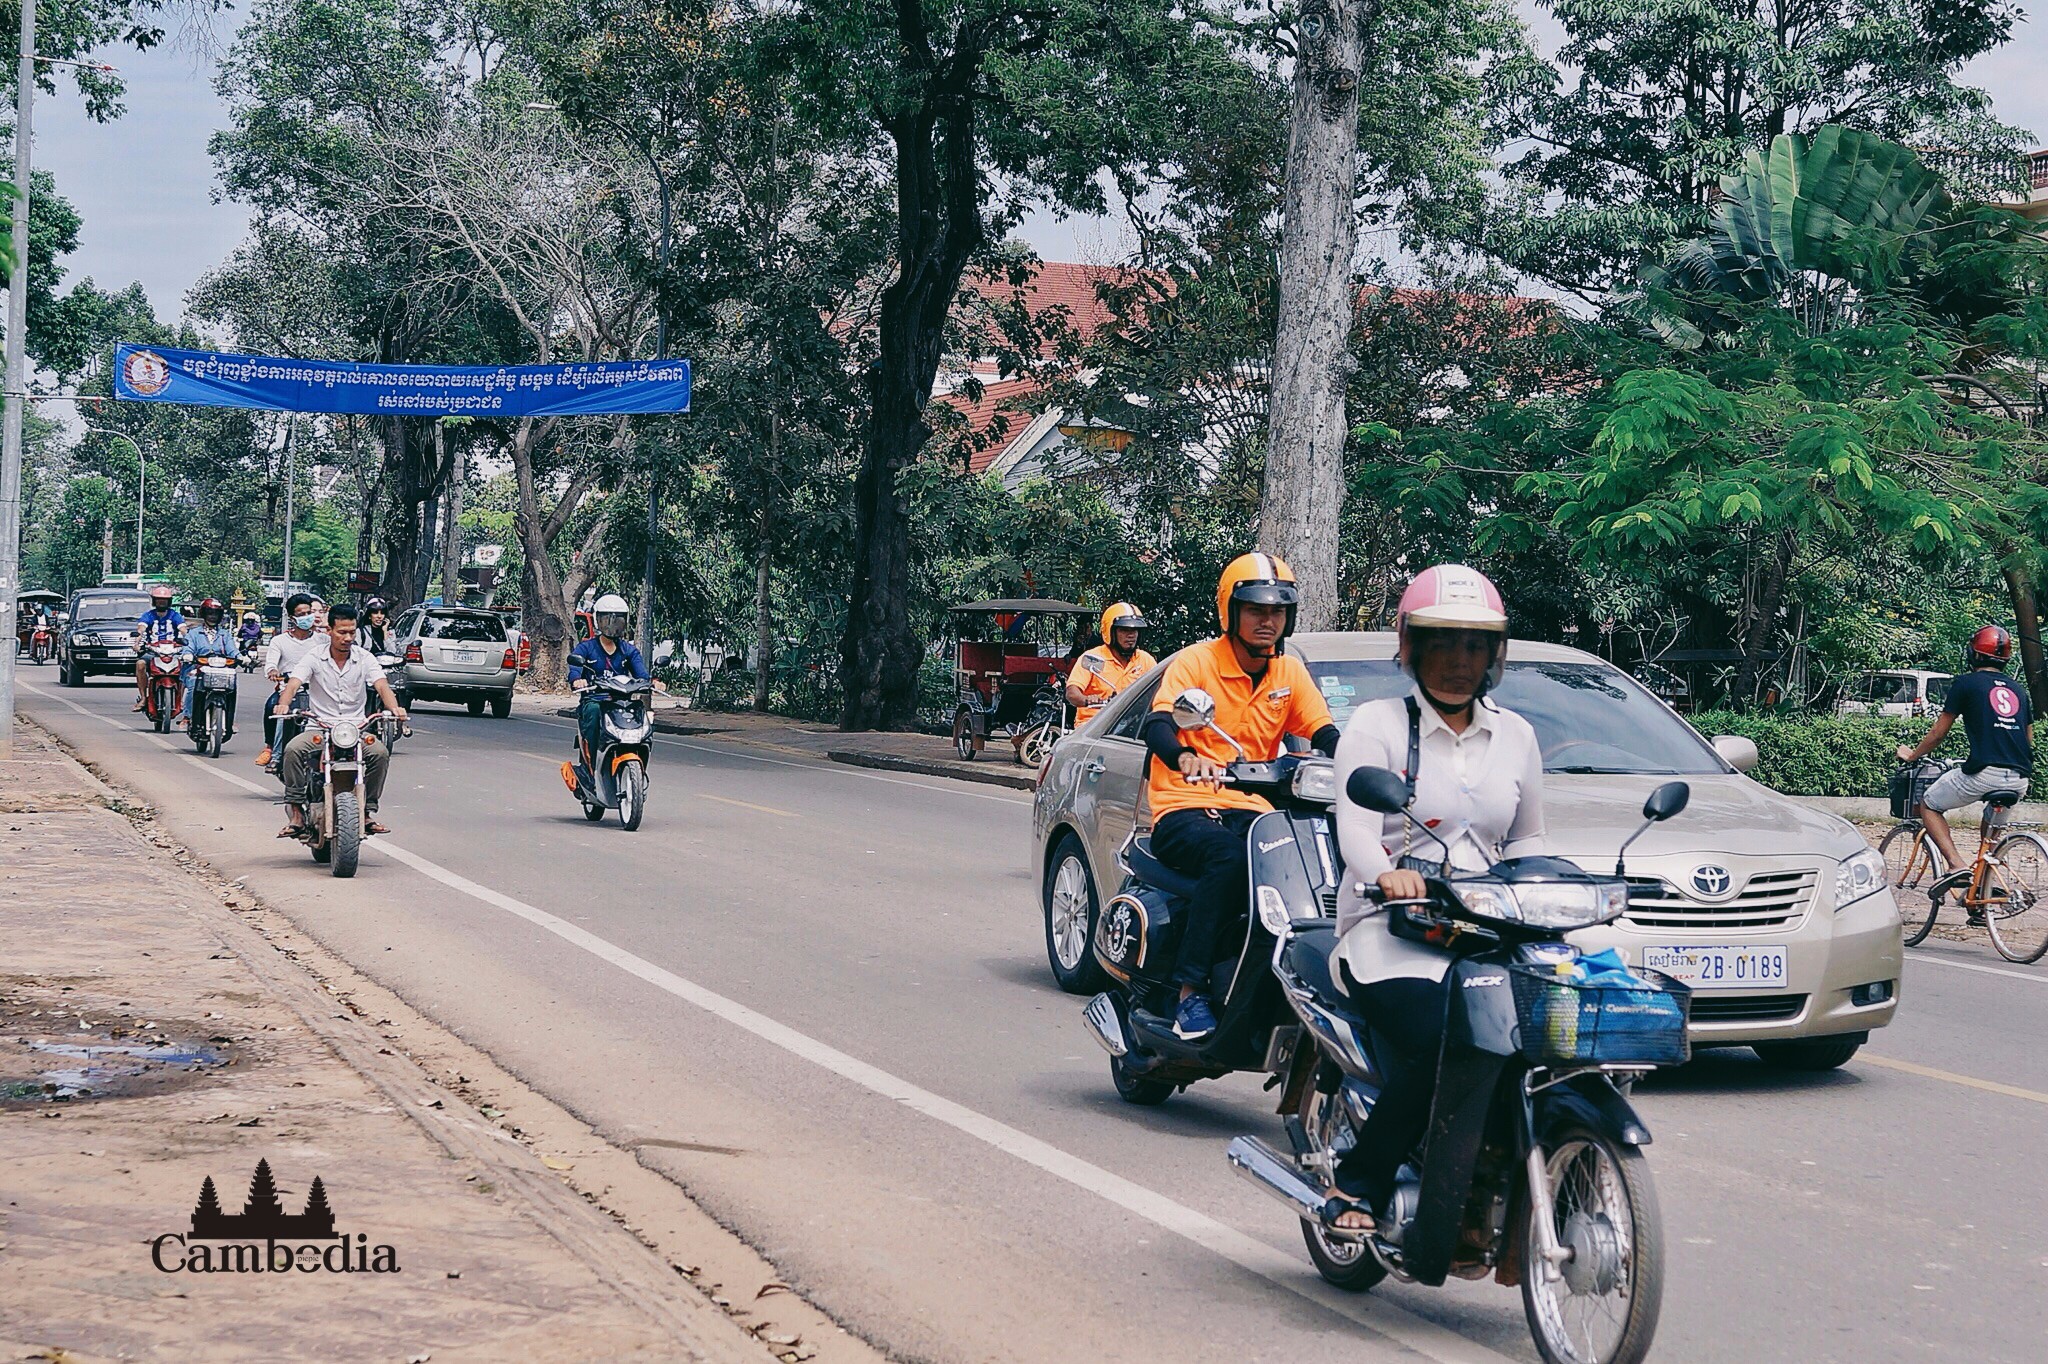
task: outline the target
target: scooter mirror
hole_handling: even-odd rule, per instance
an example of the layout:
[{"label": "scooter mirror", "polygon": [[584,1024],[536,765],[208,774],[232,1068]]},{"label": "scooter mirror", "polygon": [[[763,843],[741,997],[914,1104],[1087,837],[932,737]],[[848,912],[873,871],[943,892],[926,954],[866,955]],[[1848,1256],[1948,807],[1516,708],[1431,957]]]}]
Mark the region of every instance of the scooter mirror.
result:
[{"label": "scooter mirror", "polygon": [[1346,782],[1346,796],[1354,804],[1384,814],[1398,813],[1406,807],[1408,799],[1406,784],[1400,776],[1385,768],[1361,767],[1352,772]]},{"label": "scooter mirror", "polygon": [[1689,802],[1690,789],[1687,783],[1679,781],[1662,784],[1656,788],[1646,801],[1642,812],[1645,819],[1655,823],[1670,819],[1683,811]]},{"label": "scooter mirror", "polygon": [[1213,723],[1216,712],[1216,704],[1213,697],[1202,688],[1190,688],[1179,694],[1173,702],[1171,714],[1176,727],[1182,730],[1193,730],[1205,728]]}]

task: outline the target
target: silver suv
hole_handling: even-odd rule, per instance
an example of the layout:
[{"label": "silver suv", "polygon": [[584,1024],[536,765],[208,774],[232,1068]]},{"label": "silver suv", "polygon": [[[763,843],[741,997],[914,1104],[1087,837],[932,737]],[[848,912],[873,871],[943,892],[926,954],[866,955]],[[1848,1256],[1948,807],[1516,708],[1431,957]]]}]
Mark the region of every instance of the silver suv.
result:
[{"label": "silver suv", "polygon": [[518,674],[517,641],[497,612],[459,607],[414,606],[403,613],[394,624],[391,637],[394,648],[404,659],[409,693],[416,700],[464,702],[472,715],[481,715],[487,705],[494,717],[504,718],[510,715],[513,690]]},{"label": "silver suv", "polygon": [[[1727,735],[1708,741],[1632,678],[1599,658],[1562,646],[1514,640],[1497,700],[1530,720],[1543,747],[1550,850],[1595,871],[1611,871],[1620,840],[1637,825],[1647,793],[1676,775],[1691,784],[1691,803],[1681,816],[1646,833],[1627,853],[1630,911],[1614,924],[1573,935],[1587,951],[1616,946],[1630,963],[1655,967],[1693,986],[1692,1035],[1695,1047],[1748,1045],[1766,1061],[1807,1070],[1838,1067],[1895,1014],[1902,964],[1900,919],[1881,861],[1851,825],[1779,795],[1741,774],[1758,760],[1753,743]],[[1034,844],[1051,967],[1064,989],[1092,992],[1100,982],[1088,945],[1097,908],[1123,881],[1119,850],[1142,819],[1147,756],[1137,733],[1153,701],[1163,665],[1054,748],[1034,801]],[[1287,647],[1307,664],[1340,726],[1358,704],[1402,692],[1408,683],[1393,662],[1395,636],[1383,632],[1296,635]]]}]

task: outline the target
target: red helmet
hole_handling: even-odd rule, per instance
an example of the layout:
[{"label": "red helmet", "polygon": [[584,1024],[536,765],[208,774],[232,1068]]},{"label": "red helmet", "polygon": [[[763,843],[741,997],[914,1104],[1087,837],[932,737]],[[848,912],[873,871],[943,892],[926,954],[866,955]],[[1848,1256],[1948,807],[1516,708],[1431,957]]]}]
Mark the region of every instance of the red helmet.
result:
[{"label": "red helmet", "polygon": [[224,615],[225,607],[218,599],[207,597],[200,602],[197,607],[197,613],[203,620],[211,618],[218,618]]},{"label": "red helmet", "polygon": [[171,600],[175,595],[171,586],[162,582],[151,586],[148,594],[153,601],[160,600]]},{"label": "red helmet", "polygon": [[1978,629],[1971,638],[1967,650],[1970,666],[1975,667],[1988,662],[2003,664],[2009,661],[2012,655],[2012,641],[2009,632],[2002,627],[1994,624],[1987,624]]}]

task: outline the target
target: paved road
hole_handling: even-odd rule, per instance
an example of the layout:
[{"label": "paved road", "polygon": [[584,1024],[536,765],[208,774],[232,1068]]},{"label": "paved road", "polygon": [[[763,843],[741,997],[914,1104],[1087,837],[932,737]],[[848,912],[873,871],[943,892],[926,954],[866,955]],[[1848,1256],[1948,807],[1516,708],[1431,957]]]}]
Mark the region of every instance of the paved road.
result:
[{"label": "paved road", "polygon": [[[494,721],[428,706],[395,761],[382,838],[354,882],[336,882],[272,833],[281,819],[244,736],[214,765],[141,731],[116,684],[59,691],[50,672],[27,670],[24,709],[149,797],[186,840],[366,971],[674,1178],[848,1326],[908,1360],[1533,1360],[1517,1294],[1486,1284],[1386,1287],[1359,1299],[1323,1290],[1285,1219],[1223,1164],[1229,1136],[1277,1129],[1254,1080],[1210,1084],[1152,1111],[1120,1105],[1074,1001],[1049,985],[1025,857],[1028,805],[1020,792],[869,772],[720,742],[662,739],[643,830],[585,824],[554,772],[571,730],[553,717]],[[1844,1071],[1819,1078],[1779,1075],[1740,1053],[1713,1054],[1641,1090],[1672,1261],[1657,1358],[1676,1360],[2039,1360],[2048,1356],[2048,1046],[2048,970],[2006,967],[1975,945],[1912,953],[1901,1019]]]}]

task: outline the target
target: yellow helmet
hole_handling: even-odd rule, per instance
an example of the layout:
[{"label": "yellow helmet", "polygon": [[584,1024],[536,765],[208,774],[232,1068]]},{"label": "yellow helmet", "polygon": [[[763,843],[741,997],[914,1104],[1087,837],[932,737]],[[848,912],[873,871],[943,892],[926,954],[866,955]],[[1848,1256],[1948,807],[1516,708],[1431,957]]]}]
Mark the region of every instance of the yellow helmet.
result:
[{"label": "yellow helmet", "polygon": [[1234,634],[1238,604],[1279,605],[1287,608],[1282,640],[1293,631],[1299,600],[1295,578],[1289,565],[1277,556],[1254,552],[1239,556],[1226,567],[1219,582],[1216,602],[1221,629],[1226,637]]},{"label": "yellow helmet", "polygon": [[1148,623],[1137,608],[1132,603],[1119,601],[1111,604],[1103,612],[1100,619],[1100,637],[1104,643],[1114,646],[1113,631],[1118,628],[1143,629],[1148,627]]}]

